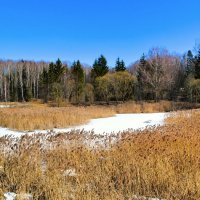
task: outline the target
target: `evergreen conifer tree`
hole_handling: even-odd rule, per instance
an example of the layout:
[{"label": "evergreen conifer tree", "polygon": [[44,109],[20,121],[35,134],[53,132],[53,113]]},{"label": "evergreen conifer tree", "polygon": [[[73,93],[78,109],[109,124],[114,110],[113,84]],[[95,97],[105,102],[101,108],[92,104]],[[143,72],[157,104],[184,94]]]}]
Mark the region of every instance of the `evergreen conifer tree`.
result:
[{"label": "evergreen conifer tree", "polygon": [[125,64],[123,60],[120,61],[119,56],[116,61],[115,70],[117,72],[121,71],[125,71],[126,69]]},{"label": "evergreen conifer tree", "polygon": [[49,91],[49,77],[50,77],[48,73],[47,69],[43,68],[42,74],[40,76],[40,80],[42,92],[42,96],[45,103],[49,102],[48,101]]},{"label": "evergreen conifer tree", "polygon": [[62,63],[60,59],[58,59],[55,64],[54,67],[54,74],[55,82],[58,82],[58,84],[61,80],[62,74],[63,76],[64,68],[65,68]]},{"label": "evergreen conifer tree", "polygon": [[145,58],[145,57],[144,53],[140,59],[139,66],[137,69],[137,73],[136,75],[138,83],[138,92],[137,90],[138,95],[138,99],[141,100],[144,98],[144,91],[143,93],[144,87],[144,72],[147,66],[147,62]]},{"label": "evergreen conifer tree", "polygon": [[23,84],[24,98],[25,101],[29,101],[31,99],[32,95],[31,90],[29,89],[31,89],[28,84],[28,80],[26,67],[24,65],[22,72],[22,78]]},{"label": "evergreen conifer tree", "polygon": [[199,48],[198,54],[195,59],[195,77],[196,79],[200,79],[200,50]]},{"label": "evergreen conifer tree", "polygon": [[97,61],[96,59],[93,65],[92,72],[91,70],[91,75],[93,79],[93,80],[97,77],[104,76],[107,72],[108,74],[109,69],[107,65],[107,61],[105,57],[102,54],[98,59]]},{"label": "evergreen conifer tree", "polygon": [[79,103],[81,94],[82,94],[84,86],[84,71],[82,66],[79,60],[78,61],[73,63],[71,70],[71,72],[75,81],[75,89],[76,103]]},{"label": "evergreen conifer tree", "polygon": [[193,55],[190,49],[187,54],[187,60],[186,69],[185,73],[186,71],[186,76],[187,76],[193,72],[194,71],[193,67],[194,69],[194,60]]}]

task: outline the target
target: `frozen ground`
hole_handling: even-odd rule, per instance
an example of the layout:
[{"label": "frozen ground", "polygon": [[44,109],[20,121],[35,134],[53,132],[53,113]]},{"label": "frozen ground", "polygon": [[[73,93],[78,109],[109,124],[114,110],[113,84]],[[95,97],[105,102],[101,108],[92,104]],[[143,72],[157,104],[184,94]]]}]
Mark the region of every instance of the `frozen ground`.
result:
[{"label": "frozen ground", "polygon": [[[79,130],[90,131],[94,131],[95,134],[99,134],[102,135],[121,132],[123,131],[132,129],[133,130],[142,129],[146,127],[147,126],[155,126],[162,125],[164,124],[164,120],[167,115],[166,113],[142,113],[140,114],[118,114],[112,117],[95,119],[90,120],[90,122],[86,124],[78,126],[68,128],[58,129],[53,129],[53,132],[57,133],[62,132],[69,132],[72,130]],[[38,133],[47,133],[51,130],[36,130],[32,132],[23,132],[13,131],[6,128],[1,127],[0,130],[0,136],[11,135],[15,137],[19,137],[27,133],[29,134]]]}]

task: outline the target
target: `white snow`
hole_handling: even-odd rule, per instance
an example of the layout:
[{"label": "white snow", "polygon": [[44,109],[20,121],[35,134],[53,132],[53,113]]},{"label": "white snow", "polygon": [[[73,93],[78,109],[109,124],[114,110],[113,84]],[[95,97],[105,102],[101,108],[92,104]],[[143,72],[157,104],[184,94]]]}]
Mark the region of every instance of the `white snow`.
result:
[{"label": "white snow", "polygon": [[[75,130],[94,131],[95,134],[99,134],[102,135],[121,132],[128,130],[133,130],[142,129],[148,126],[157,126],[162,125],[164,124],[164,120],[168,114],[164,113],[143,113],[139,114],[118,114],[112,117],[104,118],[93,119],[89,121],[89,123],[82,125],[68,128],[58,129],[53,129],[53,132],[57,133],[62,132],[69,132],[73,130]],[[19,137],[28,133],[28,134],[47,133],[51,130],[37,130],[30,132],[24,132],[14,131],[7,128],[4,128],[0,127],[0,137],[7,135],[11,135],[14,137]]]},{"label": "white snow", "polygon": [[[67,129],[69,131],[74,130],[80,129],[80,130],[84,129],[85,131],[89,131],[93,130],[95,133],[99,134],[103,134],[116,133],[131,129],[135,130],[144,128],[147,126],[154,126],[163,125],[164,123],[164,119],[166,115],[165,113],[151,113],[145,114],[141,113],[143,114],[118,114],[112,117],[106,118],[93,119],[87,124]],[[66,129],[60,129],[59,130],[63,131],[65,130],[66,132]]]},{"label": "white snow", "polygon": [[23,194],[17,194],[12,192],[8,192],[4,194],[5,200],[15,200],[17,198],[27,200],[31,200],[32,199],[32,195],[30,194],[25,193]]},{"label": "white snow", "polygon": [[0,105],[0,108],[8,108],[12,106],[9,105]]},{"label": "white snow", "polygon": [[4,128],[0,127],[0,137],[2,137],[6,135],[11,135],[15,137],[20,137],[25,134],[27,133],[24,132],[14,131],[7,128]]},{"label": "white snow", "polygon": [[68,169],[63,172],[63,176],[69,176],[74,177],[72,176],[77,176],[77,174],[75,169]]},{"label": "white snow", "polygon": [[16,194],[11,192],[6,193],[4,194],[5,200],[15,200]]},{"label": "white snow", "polygon": [[142,196],[133,195],[133,200],[165,200],[167,199],[159,198],[154,198]]}]

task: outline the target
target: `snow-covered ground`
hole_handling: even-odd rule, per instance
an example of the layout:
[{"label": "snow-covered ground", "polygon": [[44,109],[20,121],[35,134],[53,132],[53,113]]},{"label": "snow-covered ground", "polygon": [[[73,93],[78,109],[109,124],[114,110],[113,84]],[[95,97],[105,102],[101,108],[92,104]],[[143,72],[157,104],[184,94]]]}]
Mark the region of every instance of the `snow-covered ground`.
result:
[{"label": "snow-covered ground", "polygon": [[25,194],[27,193],[22,194],[18,194],[11,192],[6,193],[4,194],[5,200],[15,200],[17,197],[17,199],[30,200],[32,199],[32,195],[30,194]]},{"label": "snow-covered ground", "polygon": [[0,105],[0,108],[8,108],[12,106],[9,105]]},{"label": "snow-covered ground", "polygon": [[145,128],[146,126],[163,125],[166,114],[167,113],[148,113],[146,114],[143,113],[139,114],[118,114],[112,117],[95,119],[91,120],[88,124],[78,126],[66,129],[55,129],[56,132],[59,131],[63,132],[67,130],[68,131],[80,129],[80,130],[84,129],[85,131],[89,131],[93,130],[95,134],[100,134],[102,135],[112,133],[116,133],[131,129],[136,130]]},{"label": "snow-covered ground", "polygon": [[[95,134],[99,134],[102,135],[121,132],[123,131],[132,129],[133,130],[142,129],[146,127],[147,126],[155,126],[162,125],[164,124],[164,120],[167,115],[166,113],[142,113],[140,114],[118,114],[112,117],[105,118],[91,119],[89,123],[82,125],[68,128],[58,129],[53,129],[53,132],[57,133],[62,132],[69,132],[73,130],[75,130],[94,131]],[[15,137],[19,137],[27,133],[29,134],[38,133],[47,133],[51,130],[36,130],[32,132],[22,132],[10,130],[6,128],[0,128],[0,136],[11,135]]]}]

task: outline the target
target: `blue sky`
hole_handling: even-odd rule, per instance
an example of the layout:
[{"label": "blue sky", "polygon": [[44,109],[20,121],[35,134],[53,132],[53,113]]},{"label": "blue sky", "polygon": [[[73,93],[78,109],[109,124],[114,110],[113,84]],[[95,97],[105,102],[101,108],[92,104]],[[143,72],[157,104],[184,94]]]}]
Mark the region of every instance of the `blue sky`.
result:
[{"label": "blue sky", "polygon": [[181,0],[116,0],[0,0],[0,58],[7,59],[23,59],[53,61],[59,58],[71,61],[79,59],[84,63],[92,64],[97,57],[101,54],[105,55],[110,66],[114,65],[116,58],[119,56],[124,59],[127,65],[141,57],[143,52],[148,52],[148,49],[154,46],[166,47],[172,52],[184,53],[187,49],[193,49],[196,40],[200,41],[200,0]]}]

